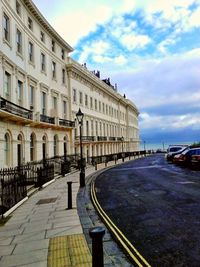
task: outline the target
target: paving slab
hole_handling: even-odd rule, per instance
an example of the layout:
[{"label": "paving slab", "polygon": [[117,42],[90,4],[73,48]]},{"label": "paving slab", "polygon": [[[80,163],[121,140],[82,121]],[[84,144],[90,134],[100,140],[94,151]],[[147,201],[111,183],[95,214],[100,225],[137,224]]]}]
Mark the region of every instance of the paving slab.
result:
[{"label": "paving slab", "polygon": [[0,237],[0,246],[9,245],[10,245],[14,238],[15,237]]},{"label": "paving slab", "polygon": [[54,237],[58,236],[74,234],[83,233],[82,228],[80,224],[76,225],[67,227],[56,228],[52,230],[47,230],[46,234],[46,238]]},{"label": "paving slab", "polygon": [[11,255],[2,257],[1,261],[0,262],[0,266],[7,267],[11,267],[15,266],[15,267],[27,264],[34,263],[36,267],[37,262],[45,261],[47,258],[48,253],[48,249],[43,249],[41,250],[37,250],[29,252],[27,252],[23,254]]},{"label": "paving slab", "polygon": [[19,243],[16,245],[13,251],[13,254],[23,254],[27,252],[33,251],[35,250],[48,249],[49,243],[49,239],[42,239],[44,240],[27,241],[28,242]]},{"label": "paving slab", "polygon": [[12,254],[13,251],[15,247],[15,245],[0,245],[0,256],[3,256]]},{"label": "paving slab", "polygon": [[12,244],[20,243],[25,242],[32,240],[41,240],[45,239],[45,237],[46,231],[38,231],[40,232],[29,233],[21,235],[15,236],[14,237],[12,241]]}]

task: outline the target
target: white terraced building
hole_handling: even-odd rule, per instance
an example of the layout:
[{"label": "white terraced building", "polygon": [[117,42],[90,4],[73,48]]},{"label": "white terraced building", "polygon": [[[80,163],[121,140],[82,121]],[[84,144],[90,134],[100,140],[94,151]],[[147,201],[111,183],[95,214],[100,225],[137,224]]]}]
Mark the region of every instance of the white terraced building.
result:
[{"label": "white terraced building", "polygon": [[79,127],[75,120],[77,111],[80,107],[84,114],[83,129],[83,152],[85,157],[122,152],[139,150],[138,110],[132,102],[119,94],[111,84],[109,79],[102,81],[99,72],[90,72],[85,65],[81,65],[68,56],[74,50],[48,23],[31,0],[0,0],[0,12],[2,27],[0,27],[0,77],[1,81],[0,94],[0,168],[14,166],[23,163],[57,155],[63,155],[66,146],[67,154],[80,153],[79,134]]}]

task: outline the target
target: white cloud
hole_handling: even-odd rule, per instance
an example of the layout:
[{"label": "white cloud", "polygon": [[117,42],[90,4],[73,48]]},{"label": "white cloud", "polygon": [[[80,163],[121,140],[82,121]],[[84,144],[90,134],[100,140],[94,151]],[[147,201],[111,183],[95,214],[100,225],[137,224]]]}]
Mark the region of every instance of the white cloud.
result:
[{"label": "white cloud", "polygon": [[[141,61],[137,70],[133,67],[136,63],[132,58],[128,58],[129,61],[125,64],[130,68],[123,71],[116,71],[111,76],[113,80],[117,80],[119,89],[123,95],[124,92],[141,110],[152,109],[157,113],[161,112],[161,108],[163,105],[162,112],[164,112],[164,107],[169,106],[174,109],[172,111],[176,112],[177,109],[185,106],[185,108],[191,108],[200,107],[200,49],[195,49],[190,52],[182,55],[178,55],[170,58],[166,58],[161,61]],[[182,111],[184,113],[184,107]]]},{"label": "white cloud", "polygon": [[79,38],[86,36],[89,32],[94,31],[95,31],[97,24],[98,23],[105,23],[106,20],[110,17],[111,13],[111,9],[105,6],[99,6],[98,8],[93,10],[91,16],[88,15],[88,12],[79,10],[80,11],[73,12],[67,15],[63,15],[57,16],[54,22],[53,23],[54,28],[58,31],[60,35],[64,37],[71,45],[75,45]]},{"label": "white cloud", "polygon": [[150,115],[146,113],[142,113],[141,115],[140,113],[140,127],[143,129],[153,129],[171,130],[169,129],[178,130],[183,129],[191,126],[191,130],[194,129],[200,129],[200,113],[196,113],[181,115],[183,116],[174,115],[164,116],[154,115]]},{"label": "white cloud", "polygon": [[127,61],[127,59],[122,55],[118,55],[120,56],[115,57],[114,60],[116,64],[120,65],[124,65]]},{"label": "white cloud", "polygon": [[134,33],[130,33],[132,34],[125,34],[121,37],[121,41],[124,46],[130,51],[135,49],[136,48],[142,48],[144,47],[151,42],[151,39],[146,35],[142,35]]},{"label": "white cloud", "polygon": [[200,25],[200,7],[194,11],[191,16],[189,21],[190,27],[199,27]]},{"label": "white cloud", "polygon": [[106,56],[100,55],[93,55],[93,60],[98,63],[103,63],[110,62],[113,60],[111,58]]},{"label": "white cloud", "polygon": [[91,45],[86,44],[83,48],[83,52],[81,54],[78,61],[82,63],[86,61],[88,57],[92,55],[92,57],[96,60],[94,61],[100,62],[104,62],[103,58],[107,60],[105,56],[104,56],[110,47],[110,44],[108,42],[101,40],[97,41],[94,41],[89,44]]},{"label": "white cloud", "polygon": [[[53,0],[51,4],[46,0],[41,1],[37,0],[34,0],[34,2],[38,8],[42,11],[44,15],[48,14],[47,19],[51,24],[57,31],[70,45],[74,46],[80,39],[96,29],[97,25],[103,24],[114,16],[119,16],[125,12],[131,11],[135,6],[135,1],[125,0],[120,1],[112,0],[109,1],[105,0],[94,0],[96,1],[87,0],[81,1],[83,0],[60,0],[56,7]],[[49,4],[49,9],[45,6]],[[52,10],[50,7],[51,6],[55,7]]]},{"label": "white cloud", "polygon": [[194,27],[200,27],[200,21],[199,19],[200,15],[200,7],[192,11],[188,8],[194,3],[198,1],[192,0],[186,0],[182,1],[176,0],[169,0],[164,2],[155,0],[151,1],[151,5],[147,4],[143,7],[146,14],[145,18],[147,22],[151,24],[154,28],[163,30],[170,29],[173,33],[175,39],[180,33],[186,32],[190,30]]}]

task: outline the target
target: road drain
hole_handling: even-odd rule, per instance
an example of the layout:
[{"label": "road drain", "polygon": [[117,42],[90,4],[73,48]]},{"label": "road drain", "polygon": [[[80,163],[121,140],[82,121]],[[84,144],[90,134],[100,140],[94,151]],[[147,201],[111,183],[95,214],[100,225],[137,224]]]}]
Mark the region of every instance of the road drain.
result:
[{"label": "road drain", "polygon": [[41,199],[36,203],[37,205],[44,204],[54,203],[55,202],[57,198],[48,198],[44,199]]}]

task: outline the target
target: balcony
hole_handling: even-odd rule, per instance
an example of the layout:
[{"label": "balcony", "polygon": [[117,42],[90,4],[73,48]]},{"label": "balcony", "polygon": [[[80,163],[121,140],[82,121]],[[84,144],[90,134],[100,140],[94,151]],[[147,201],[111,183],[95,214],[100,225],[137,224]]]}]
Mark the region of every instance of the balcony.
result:
[{"label": "balcony", "polygon": [[[95,141],[95,136],[82,136],[82,141]],[[76,136],[75,138],[76,140],[80,140],[80,136]]]},{"label": "balcony", "polygon": [[55,118],[54,117],[50,117],[46,115],[40,114],[40,121],[43,122],[51,124],[55,124]]},{"label": "balcony", "polygon": [[[30,123],[30,119],[31,121],[33,118],[33,112],[30,110],[17,105],[1,97],[0,98],[0,111],[2,111],[0,115],[1,117],[5,117],[8,121],[8,119],[12,121],[24,123]],[[9,113],[10,115],[7,114]]]},{"label": "balcony", "polygon": [[109,137],[109,141],[115,141],[117,139],[114,137]]},{"label": "balcony", "polygon": [[98,136],[97,139],[99,141],[107,141],[107,137],[105,136]]},{"label": "balcony", "polygon": [[117,141],[123,141],[122,138],[123,137],[117,137]]},{"label": "balcony", "polygon": [[75,122],[73,121],[63,119],[59,119],[59,124],[60,126],[71,127],[75,127]]}]

